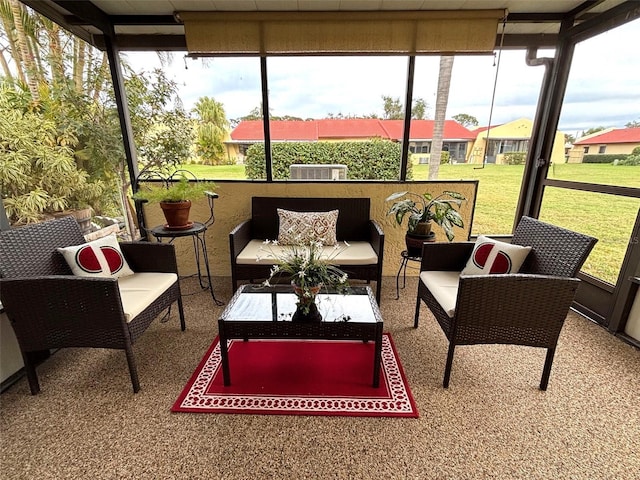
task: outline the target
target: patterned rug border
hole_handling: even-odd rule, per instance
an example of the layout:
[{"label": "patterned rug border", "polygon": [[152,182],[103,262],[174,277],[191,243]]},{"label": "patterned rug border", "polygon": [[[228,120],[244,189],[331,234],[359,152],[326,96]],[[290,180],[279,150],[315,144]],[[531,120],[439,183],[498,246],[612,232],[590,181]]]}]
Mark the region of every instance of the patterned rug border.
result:
[{"label": "patterned rug border", "polygon": [[[322,396],[286,396],[253,394],[207,393],[210,384],[221,369],[221,359],[219,337],[216,338],[172,407],[172,412],[203,413],[262,414],[295,415],[350,416],[396,417],[418,418],[418,412],[390,333],[384,333],[382,345],[382,374],[381,381],[385,383],[389,395],[385,397],[376,396],[366,397]],[[288,340],[254,340],[259,341],[279,342]],[[234,343],[242,340],[230,341],[229,351]]]}]

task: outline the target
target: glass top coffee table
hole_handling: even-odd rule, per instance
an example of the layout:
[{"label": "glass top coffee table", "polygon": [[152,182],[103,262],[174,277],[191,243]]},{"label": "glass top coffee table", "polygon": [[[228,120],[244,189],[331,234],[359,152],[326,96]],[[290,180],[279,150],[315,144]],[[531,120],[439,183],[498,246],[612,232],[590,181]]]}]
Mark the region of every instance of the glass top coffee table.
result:
[{"label": "glass top coffee table", "polygon": [[381,357],[383,322],[374,294],[369,286],[351,287],[351,293],[347,295],[323,292],[318,295],[316,302],[323,319],[321,322],[306,323],[292,322],[291,318],[296,308],[296,298],[290,285],[278,285],[267,287],[252,285],[243,285],[238,289],[218,320],[224,385],[229,386],[231,382],[227,340],[235,339],[310,339],[375,341],[373,361],[373,387],[377,388],[379,384]]}]

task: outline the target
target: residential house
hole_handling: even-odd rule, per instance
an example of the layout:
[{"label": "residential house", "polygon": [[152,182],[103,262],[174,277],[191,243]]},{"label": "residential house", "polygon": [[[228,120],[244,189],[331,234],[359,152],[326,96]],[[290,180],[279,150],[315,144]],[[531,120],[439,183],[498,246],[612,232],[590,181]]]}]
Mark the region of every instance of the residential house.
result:
[{"label": "residential house", "polygon": [[[286,142],[349,141],[365,141],[377,138],[401,143],[403,136],[404,120],[363,119],[321,119],[304,121],[270,121],[271,142]],[[264,141],[263,122],[259,120],[241,121],[231,133],[231,138],[226,144],[229,157],[235,157],[242,164],[247,150],[252,144]],[[453,160],[460,163],[465,162],[470,143],[475,136],[468,129],[453,120],[445,120],[443,151],[449,151]],[[409,150],[415,162],[428,162],[433,134],[434,120],[412,120],[409,139]]]},{"label": "residential house", "polygon": [[617,129],[611,128],[600,131],[590,135],[583,136],[576,141],[569,152],[568,163],[582,163],[585,154],[628,154],[632,153],[633,149],[640,146],[640,127],[632,128]]},{"label": "residential house", "polygon": [[[486,163],[505,164],[505,154],[511,152],[527,152],[533,129],[533,122],[525,117],[504,124],[487,127],[480,127],[472,131],[476,136],[468,157],[468,163],[483,163],[483,159],[486,154]],[[564,133],[556,132],[551,161],[557,163],[564,163]]]}]

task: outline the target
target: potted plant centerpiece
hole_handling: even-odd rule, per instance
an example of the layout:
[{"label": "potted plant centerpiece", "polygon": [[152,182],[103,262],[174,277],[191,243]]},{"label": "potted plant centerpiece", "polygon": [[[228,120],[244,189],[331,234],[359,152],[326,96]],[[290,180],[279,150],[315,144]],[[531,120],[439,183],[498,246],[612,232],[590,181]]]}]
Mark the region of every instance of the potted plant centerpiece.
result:
[{"label": "potted plant centerpiece", "polygon": [[422,194],[406,191],[393,193],[385,200],[392,203],[387,215],[393,215],[397,225],[401,225],[406,215],[408,217],[406,238],[407,252],[413,256],[421,256],[423,243],[433,237],[432,222],[441,227],[446,235],[448,240],[452,241],[455,236],[453,226],[464,227],[464,222],[458,210],[462,202],[467,199],[459,192],[446,191],[435,197],[428,192]]},{"label": "potted plant centerpiece", "polygon": [[204,195],[206,192],[215,190],[215,184],[211,182],[202,182],[198,181],[190,182],[186,175],[179,172],[175,173],[179,173],[177,181],[175,178],[175,174],[167,179],[163,179],[162,186],[155,188],[141,189],[133,195],[133,199],[144,201],[151,203],[158,203],[162,209],[166,220],[165,228],[172,230],[182,230],[190,228],[193,224],[189,219],[189,214],[191,206],[191,199]]},{"label": "potted plant centerpiece", "polygon": [[328,291],[332,289],[339,293],[348,293],[349,289],[348,275],[338,267],[332,264],[332,260],[342,251],[349,246],[346,242],[341,242],[333,246],[326,246],[320,241],[311,240],[301,241],[293,245],[279,245],[277,240],[265,240],[264,245],[261,249],[262,257],[273,259],[275,263],[271,269],[269,277],[261,284],[268,287],[277,277],[284,276],[290,281],[297,299],[297,308],[292,317],[293,322],[313,322],[323,320],[315,302],[317,294],[323,290]]}]

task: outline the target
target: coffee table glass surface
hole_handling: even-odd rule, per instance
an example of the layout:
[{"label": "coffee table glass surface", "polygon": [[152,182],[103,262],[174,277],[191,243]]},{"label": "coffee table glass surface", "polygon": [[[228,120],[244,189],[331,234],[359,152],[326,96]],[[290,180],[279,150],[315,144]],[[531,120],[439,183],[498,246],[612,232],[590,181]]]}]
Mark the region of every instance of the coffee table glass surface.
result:
[{"label": "coffee table glass surface", "polygon": [[324,320],[310,323],[290,321],[296,308],[296,297],[290,285],[277,285],[266,287],[255,285],[243,285],[237,290],[218,320],[223,371],[226,385],[230,385],[230,378],[227,343],[231,339],[271,338],[276,339],[318,339],[374,341],[373,386],[378,387],[379,381],[383,321],[373,293],[369,286],[354,286],[347,295],[323,291],[317,296],[316,303]]},{"label": "coffee table glass surface", "polygon": [[[244,285],[238,291],[221,316],[219,320],[242,321],[291,321],[292,316],[296,309],[296,297],[291,286],[279,285],[268,287],[262,287],[258,285]],[[316,303],[323,319],[322,323],[333,322],[375,323],[381,320],[379,310],[369,287],[359,286],[351,288],[351,292],[346,295],[323,291],[317,295]]]}]

